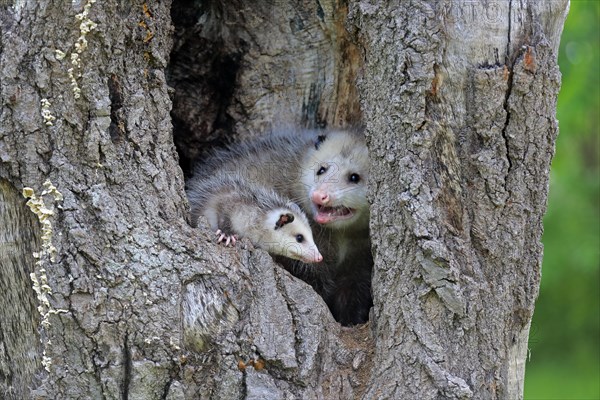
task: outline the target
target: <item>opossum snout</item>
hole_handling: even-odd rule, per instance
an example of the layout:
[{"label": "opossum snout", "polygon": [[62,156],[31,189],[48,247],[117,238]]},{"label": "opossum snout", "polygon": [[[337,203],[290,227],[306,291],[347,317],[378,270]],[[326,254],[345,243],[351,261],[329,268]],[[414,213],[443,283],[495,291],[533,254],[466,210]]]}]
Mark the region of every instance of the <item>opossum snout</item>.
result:
[{"label": "opossum snout", "polygon": [[326,204],[330,202],[330,197],[328,193],[324,191],[319,190],[315,190],[312,194],[311,199],[315,204],[320,205],[328,205]]},{"label": "opossum snout", "polygon": [[317,262],[321,262],[323,259],[322,255],[319,253],[318,253],[316,258],[315,261]]},{"label": "opossum snout", "polygon": [[309,252],[312,254],[305,256],[304,257],[304,261],[308,263],[318,263],[322,261],[323,259],[322,255],[317,250],[315,255],[313,252]]}]

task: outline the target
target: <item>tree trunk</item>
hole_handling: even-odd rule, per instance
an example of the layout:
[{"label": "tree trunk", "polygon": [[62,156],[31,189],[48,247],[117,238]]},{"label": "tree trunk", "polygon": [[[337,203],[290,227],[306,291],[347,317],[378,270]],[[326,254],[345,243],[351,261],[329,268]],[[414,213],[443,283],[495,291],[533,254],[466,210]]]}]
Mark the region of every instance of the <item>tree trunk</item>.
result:
[{"label": "tree trunk", "polygon": [[[541,236],[548,186],[548,173],[557,131],[555,112],[560,76],[556,63],[559,40],[568,2],[509,2],[404,3],[400,6],[375,6],[362,2],[353,9],[353,21],[358,27],[366,59],[365,76],[359,86],[373,164],[371,232],[376,263],[373,282],[374,304],[375,365],[366,398],[377,398],[381,392],[393,398],[521,398],[529,328],[539,285],[542,253]],[[386,20],[382,15],[396,16]]]},{"label": "tree trunk", "polygon": [[[444,398],[521,399],[528,332],[540,278],[542,218],[546,203],[549,167],[557,131],[555,108],[559,81],[556,53],[568,1],[443,2],[420,0],[392,5],[371,1],[322,0],[318,2],[269,1],[147,2],[26,0],[0,6],[0,227],[0,397],[11,399],[99,398],[112,399],[248,398],[253,399]],[[374,307],[368,325],[340,328],[314,290],[276,265],[266,253],[246,245],[231,251],[214,245],[206,231],[189,227],[183,177],[192,160],[210,146],[288,126],[365,126],[372,162],[370,192],[374,271]]]}]

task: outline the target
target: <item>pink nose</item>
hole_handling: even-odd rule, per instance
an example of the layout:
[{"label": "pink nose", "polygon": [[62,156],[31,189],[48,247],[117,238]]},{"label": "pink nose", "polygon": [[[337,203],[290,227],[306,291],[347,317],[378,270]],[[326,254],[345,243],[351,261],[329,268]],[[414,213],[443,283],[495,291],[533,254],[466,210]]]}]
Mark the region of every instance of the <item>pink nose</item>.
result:
[{"label": "pink nose", "polygon": [[326,205],[330,200],[328,193],[318,190],[317,190],[313,192],[312,196],[312,200],[315,204],[322,205]]},{"label": "pink nose", "polygon": [[304,254],[302,254],[302,260],[307,263],[320,263],[323,259],[323,257],[317,249],[315,247],[315,249],[308,252]]}]

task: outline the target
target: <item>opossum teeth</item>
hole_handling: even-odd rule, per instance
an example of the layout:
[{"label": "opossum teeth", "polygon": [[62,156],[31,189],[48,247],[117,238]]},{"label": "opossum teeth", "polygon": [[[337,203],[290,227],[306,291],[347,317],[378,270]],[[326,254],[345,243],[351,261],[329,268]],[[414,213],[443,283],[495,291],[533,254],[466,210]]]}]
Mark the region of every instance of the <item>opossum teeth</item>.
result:
[{"label": "opossum teeth", "polygon": [[338,220],[347,219],[354,217],[355,210],[349,208],[344,206],[332,207],[328,207],[320,205],[316,205],[317,207],[317,213],[315,216],[315,220],[319,223],[324,224]]}]

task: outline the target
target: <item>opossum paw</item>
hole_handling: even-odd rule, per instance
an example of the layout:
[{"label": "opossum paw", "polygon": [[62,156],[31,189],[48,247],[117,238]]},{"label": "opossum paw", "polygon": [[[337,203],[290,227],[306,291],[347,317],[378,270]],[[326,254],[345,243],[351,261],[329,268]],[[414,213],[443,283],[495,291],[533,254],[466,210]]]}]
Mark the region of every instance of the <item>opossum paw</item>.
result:
[{"label": "opossum paw", "polygon": [[216,236],[218,236],[217,241],[217,243],[222,243],[227,247],[231,246],[233,247],[238,239],[236,235],[234,234],[229,235],[224,233],[223,233],[220,229],[215,232]]},{"label": "opossum paw", "polygon": [[231,244],[232,247],[234,247],[237,239],[236,236],[237,235],[231,235],[227,237],[225,245],[227,247]]}]

